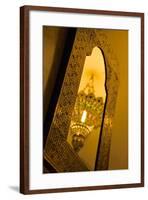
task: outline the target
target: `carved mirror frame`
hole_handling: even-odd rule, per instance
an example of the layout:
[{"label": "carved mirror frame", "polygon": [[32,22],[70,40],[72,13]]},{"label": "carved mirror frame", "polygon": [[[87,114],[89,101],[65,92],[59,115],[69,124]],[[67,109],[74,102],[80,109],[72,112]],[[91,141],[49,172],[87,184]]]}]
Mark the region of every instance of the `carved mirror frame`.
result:
[{"label": "carved mirror frame", "polygon": [[77,95],[86,56],[90,55],[94,46],[100,48],[103,54],[105,63],[106,79],[105,87],[107,95],[106,96],[105,106],[103,116],[98,147],[95,165],[95,170],[107,170],[108,168],[110,145],[111,141],[112,125],[114,114],[117,95],[119,82],[119,73],[116,71],[118,63],[107,37],[104,32],[99,29],[81,28],[77,28],[76,34],[73,45],[70,57],[68,63],[62,86],[56,107],[53,119],[51,124],[46,143],[44,151],[44,158],[55,168],[57,172],[67,172],[84,171],[88,171],[88,168],[78,155],[73,149],[67,141],[66,142],[69,129],[71,118],[72,113]]}]

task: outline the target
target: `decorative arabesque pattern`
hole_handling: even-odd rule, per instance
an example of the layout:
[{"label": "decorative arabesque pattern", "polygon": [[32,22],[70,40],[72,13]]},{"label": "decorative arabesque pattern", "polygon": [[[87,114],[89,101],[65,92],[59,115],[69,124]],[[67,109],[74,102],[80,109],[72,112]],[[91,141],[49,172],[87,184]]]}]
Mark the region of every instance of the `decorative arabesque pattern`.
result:
[{"label": "decorative arabesque pattern", "polygon": [[118,66],[117,60],[114,56],[110,46],[107,38],[103,31],[98,29],[88,29],[78,28],[76,34],[71,54],[69,60],[64,79],[59,97],[51,126],[48,135],[45,147],[44,154],[45,159],[55,168],[57,172],[61,172],[86,171],[88,170],[86,166],[72,148],[66,141],[69,128],[71,120],[72,113],[75,103],[81,77],[86,56],[91,55],[92,49],[96,46],[102,49],[105,61],[106,67],[106,87],[107,97],[104,116],[100,143],[96,160],[96,166],[95,170],[100,170],[108,168],[109,153],[110,147],[112,126],[115,109],[118,87],[119,83],[117,75],[117,64]]}]

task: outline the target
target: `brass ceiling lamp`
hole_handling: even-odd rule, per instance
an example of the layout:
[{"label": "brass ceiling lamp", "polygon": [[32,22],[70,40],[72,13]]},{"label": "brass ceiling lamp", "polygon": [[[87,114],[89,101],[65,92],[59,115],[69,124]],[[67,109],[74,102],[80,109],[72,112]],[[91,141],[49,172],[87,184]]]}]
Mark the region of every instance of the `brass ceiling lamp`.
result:
[{"label": "brass ceiling lamp", "polygon": [[102,97],[97,97],[95,96],[94,83],[94,75],[91,75],[91,76],[88,82],[84,88],[84,89],[79,92],[77,96],[73,112],[72,117],[70,128],[70,133],[72,136],[72,140],[71,142],[74,149],[77,153],[82,148],[88,135],[92,133],[93,129],[95,129],[101,125],[101,120],[104,106],[103,99]]}]

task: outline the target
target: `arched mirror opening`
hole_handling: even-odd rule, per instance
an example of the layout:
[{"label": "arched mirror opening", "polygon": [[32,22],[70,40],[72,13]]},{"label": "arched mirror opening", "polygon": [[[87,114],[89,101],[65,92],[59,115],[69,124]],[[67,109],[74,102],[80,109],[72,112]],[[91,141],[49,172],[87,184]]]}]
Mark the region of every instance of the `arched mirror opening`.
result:
[{"label": "arched mirror opening", "polygon": [[95,169],[95,164],[98,147],[103,116],[105,102],[106,100],[106,91],[105,86],[106,76],[105,63],[103,55],[101,49],[95,46],[92,50],[91,55],[86,56],[84,64],[83,70],[77,95],[74,108],[72,114],[67,140],[68,142],[83,161],[90,171]]}]

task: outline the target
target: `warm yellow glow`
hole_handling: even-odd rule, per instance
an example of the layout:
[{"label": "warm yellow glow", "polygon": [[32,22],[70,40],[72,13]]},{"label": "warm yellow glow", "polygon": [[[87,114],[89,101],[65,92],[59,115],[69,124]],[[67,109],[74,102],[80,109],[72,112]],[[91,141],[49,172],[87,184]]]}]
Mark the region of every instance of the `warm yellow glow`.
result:
[{"label": "warm yellow glow", "polygon": [[91,55],[87,56],[86,56],[82,74],[79,89],[78,93],[79,92],[84,89],[85,86],[88,82],[91,76],[94,75],[94,84],[93,82],[95,92],[95,96],[98,97],[103,97],[104,102],[105,102],[106,96],[106,91],[104,86],[105,84],[106,75],[105,72],[105,67],[104,58],[102,52],[98,47],[94,47],[92,50],[92,51]]},{"label": "warm yellow glow", "polygon": [[83,123],[85,123],[87,114],[88,113],[84,110],[82,114],[81,121]]}]

